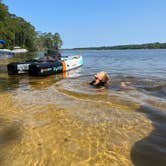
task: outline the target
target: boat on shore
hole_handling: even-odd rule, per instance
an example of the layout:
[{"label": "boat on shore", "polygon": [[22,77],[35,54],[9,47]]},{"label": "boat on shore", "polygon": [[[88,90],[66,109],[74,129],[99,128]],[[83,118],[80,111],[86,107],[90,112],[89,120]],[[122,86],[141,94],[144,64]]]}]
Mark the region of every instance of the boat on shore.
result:
[{"label": "boat on shore", "polygon": [[16,54],[24,53],[28,52],[28,50],[23,48],[18,47],[14,47],[14,49],[13,50],[7,49],[0,49],[0,54],[1,56],[10,57],[14,56]]},{"label": "boat on shore", "polygon": [[15,54],[14,53],[12,50],[8,49],[0,49],[0,56],[7,57],[11,57]]},{"label": "boat on shore", "polygon": [[15,75],[24,74],[26,73],[32,76],[45,76],[60,73],[74,69],[79,67],[83,65],[83,59],[81,55],[73,55],[71,56],[65,56],[61,57],[61,59],[57,61],[48,61],[34,60],[23,62],[13,62],[7,65],[8,74],[11,75]]},{"label": "boat on shore", "polygon": [[28,52],[28,50],[24,48],[22,48],[18,46],[15,46],[17,47],[13,47],[15,48],[11,51],[15,54],[24,53]]}]

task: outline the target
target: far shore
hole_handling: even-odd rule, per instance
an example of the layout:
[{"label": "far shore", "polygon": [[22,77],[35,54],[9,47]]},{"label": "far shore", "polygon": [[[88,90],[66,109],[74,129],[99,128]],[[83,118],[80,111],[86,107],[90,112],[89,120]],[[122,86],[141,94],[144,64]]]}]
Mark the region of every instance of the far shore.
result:
[{"label": "far shore", "polygon": [[156,42],[155,43],[151,43],[139,44],[133,44],[125,45],[109,46],[93,47],[84,47],[74,48],[70,48],[60,49],[63,50],[121,50],[136,49],[166,49],[166,43],[162,43]]}]

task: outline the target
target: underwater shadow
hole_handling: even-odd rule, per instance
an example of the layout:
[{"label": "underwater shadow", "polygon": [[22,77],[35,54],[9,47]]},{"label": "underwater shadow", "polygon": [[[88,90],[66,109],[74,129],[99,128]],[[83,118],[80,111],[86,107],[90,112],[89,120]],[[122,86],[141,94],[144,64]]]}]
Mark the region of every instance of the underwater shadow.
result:
[{"label": "underwater shadow", "polygon": [[0,92],[4,92],[19,89],[25,90],[28,89],[41,89],[46,88],[50,86],[60,80],[64,78],[62,74],[57,74],[59,75],[53,75],[45,77],[31,77],[27,75],[9,76],[6,78],[0,77]]},{"label": "underwater shadow", "polygon": [[157,86],[152,87],[148,87],[144,88],[146,91],[148,93],[153,96],[158,97],[165,99],[166,99],[166,84],[162,84]]},{"label": "underwater shadow", "polygon": [[152,122],[152,124],[154,128],[153,130],[148,136],[141,140],[135,143],[131,151],[131,157],[132,161],[135,166],[166,166],[166,112],[160,110],[156,108],[149,106],[141,106],[137,111],[141,113],[144,113]]},{"label": "underwater shadow", "polygon": [[18,88],[19,80],[13,77],[8,78],[0,77],[0,92],[2,92],[7,91],[11,89],[15,89]]},{"label": "underwater shadow", "polygon": [[8,152],[11,145],[16,144],[20,142],[22,137],[22,130],[20,124],[21,123],[15,122],[11,122],[7,120],[0,118],[0,164],[1,166],[3,162],[8,159]]}]

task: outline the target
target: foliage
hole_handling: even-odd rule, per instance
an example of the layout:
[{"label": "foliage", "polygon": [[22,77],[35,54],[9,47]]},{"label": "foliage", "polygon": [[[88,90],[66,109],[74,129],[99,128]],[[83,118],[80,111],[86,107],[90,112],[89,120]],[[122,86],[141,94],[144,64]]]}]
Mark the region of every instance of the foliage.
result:
[{"label": "foliage", "polygon": [[62,46],[62,42],[63,43],[59,34],[60,33],[55,33],[53,34],[49,32],[50,33],[46,33],[38,32],[37,35],[37,46],[38,50],[50,48],[48,49],[58,49]]},{"label": "foliage", "polygon": [[[59,34],[57,33],[54,34],[50,33],[38,33],[35,31],[35,27],[21,17],[19,17],[14,14],[9,13],[8,8],[5,4],[2,3],[2,0],[0,0],[0,39],[2,39],[6,41],[5,45],[2,47],[11,49],[15,46],[19,46],[25,48],[26,48],[29,50],[33,50],[47,48],[60,48],[62,44],[62,41]],[[2,45],[0,46],[1,48],[2,46]]]},{"label": "foliage", "polygon": [[6,42],[5,47],[8,48],[12,48],[15,46],[19,46],[27,48],[30,50],[34,50],[34,39],[36,34],[35,29],[31,24],[24,20],[24,19],[8,12],[8,7],[2,3],[0,3],[0,39],[4,39]]},{"label": "foliage", "polygon": [[117,50],[132,49],[166,49],[166,43],[162,43],[156,42],[157,43],[153,43],[139,44],[123,45],[113,46],[109,46],[97,47],[93,47],[79,48],[75,48],[73,49],[82,50]]}]

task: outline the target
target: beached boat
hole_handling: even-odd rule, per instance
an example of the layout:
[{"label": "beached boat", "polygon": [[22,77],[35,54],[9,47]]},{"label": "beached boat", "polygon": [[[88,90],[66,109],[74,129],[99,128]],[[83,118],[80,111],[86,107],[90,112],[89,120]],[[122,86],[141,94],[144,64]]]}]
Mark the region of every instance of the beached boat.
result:
[{"label": "beached boat", "polygon": [[18,46],[14,47],[15,48],[11,51],[15,54],[24,53],[28,52],[28,50],[20,47]]},{"label": "beached boat", "polygon": [[14,54],[12,50],[8,49],[0,49],[0,56],[7,57],[12,57]]},{"label": "beached boat", "polygon": [[8,73],[10,75],[20,74],[25,73],[29,73],[29,75],[36,76],[44,76],[59,73],[67,71],[73,69],[77,68],[83,65],[83,60],[82,56],[78,55],[75,55],[71,56],[67,56],[61,57],[61,60],[57,61],[43,61],[37,60],[26,62],[14,62],[7,65]]},{"label": "beached boat", "polygon": [[7,49],[0,49],[0,55],[3,56],[7,57],[11,57],[16,54],[25,53],[29,51],[26,49],[25,49],[18,47],[14,47],[14,49],[13,50]]}]

